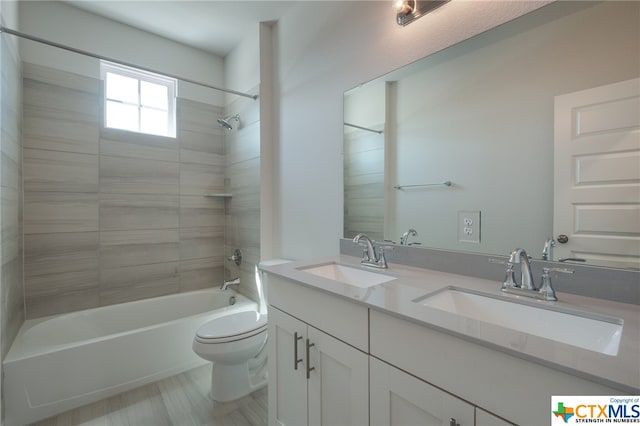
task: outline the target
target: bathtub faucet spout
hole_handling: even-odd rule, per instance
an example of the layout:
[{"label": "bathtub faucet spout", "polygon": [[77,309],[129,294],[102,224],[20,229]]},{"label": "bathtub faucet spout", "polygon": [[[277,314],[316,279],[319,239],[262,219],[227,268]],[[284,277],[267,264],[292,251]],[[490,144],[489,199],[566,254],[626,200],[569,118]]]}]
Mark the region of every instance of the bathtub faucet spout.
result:
[{"label": "bathtub faucet spout", "polygon": [[222,289],[220,290],[227,290],[229,286],[234,285],[239,285],[240,283],[240,279],[239,277],[228,281],[224,281],[220,288]]}]

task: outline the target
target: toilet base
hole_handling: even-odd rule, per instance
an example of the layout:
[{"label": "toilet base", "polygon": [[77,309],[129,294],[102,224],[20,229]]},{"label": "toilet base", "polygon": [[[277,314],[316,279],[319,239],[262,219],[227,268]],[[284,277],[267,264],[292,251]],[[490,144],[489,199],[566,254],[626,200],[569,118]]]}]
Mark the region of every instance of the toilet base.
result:
[{"label": "toilet base", "polygon": [[239,399],[265,386],[268,380],[267,375],[266,368],[262,368],[257,371],[252,372],[249,367],[248,363],[244,363],[232,365],[214,364],[212,368],[210,397],[217,402],[227,402]]}]

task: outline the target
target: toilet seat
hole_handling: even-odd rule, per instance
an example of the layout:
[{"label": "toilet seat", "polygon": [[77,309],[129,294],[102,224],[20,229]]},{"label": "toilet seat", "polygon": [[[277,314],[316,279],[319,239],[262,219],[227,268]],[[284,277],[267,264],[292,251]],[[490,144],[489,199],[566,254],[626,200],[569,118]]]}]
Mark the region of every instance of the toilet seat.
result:
[{"label": "toilet seat", "polygon": [[196,333],[195,340],[201,343],[209,344],[224,343],[246,339],[267,331],[267,316],[254,311],[246,311],[223,316],[212,320],[199,327]]}]

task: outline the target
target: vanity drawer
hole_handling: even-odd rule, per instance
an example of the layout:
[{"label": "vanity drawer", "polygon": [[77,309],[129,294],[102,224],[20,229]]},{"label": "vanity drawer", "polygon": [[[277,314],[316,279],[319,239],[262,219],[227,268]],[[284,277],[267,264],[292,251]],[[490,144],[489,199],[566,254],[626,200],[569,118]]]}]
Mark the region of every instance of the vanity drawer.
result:
[{"label": "vanity drawer", "polygon": [[267,273],[267,291],[269,304],[314,327],[365,352],[369,352],[368,331],[368,308],[364,306],[324,292],[310,288],[300,283]]}]

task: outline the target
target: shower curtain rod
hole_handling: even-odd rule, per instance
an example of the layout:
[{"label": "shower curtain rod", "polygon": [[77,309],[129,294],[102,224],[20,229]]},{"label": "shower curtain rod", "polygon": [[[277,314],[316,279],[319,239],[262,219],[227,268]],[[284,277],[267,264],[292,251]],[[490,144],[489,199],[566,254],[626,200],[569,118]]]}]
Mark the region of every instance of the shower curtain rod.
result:
[{"label": "shower curtain rod", "polygon": [[362,130],[371,132],[379,134],[381,134],[384,132],[381,130],[375,130],[370,128],[364,127],[357,125],[345,122],[344,125]]},{"label": "shower curtain rod", "polygon": [[178,76],[161,72],[148,68],[107,57],[86,51],[61,44],[7,28],[0,25],[0,32],[2,32],[32,41],[40,43],[79,54],[95,58],[101,60],[107,61],[134,68],[144,71],[158,74],[186,82],[209,88],[215,90],[240,96],[250,98],[254,100],[258,99],[258,95],[253,95],[229,89],[213,86],[208,84]]}]

